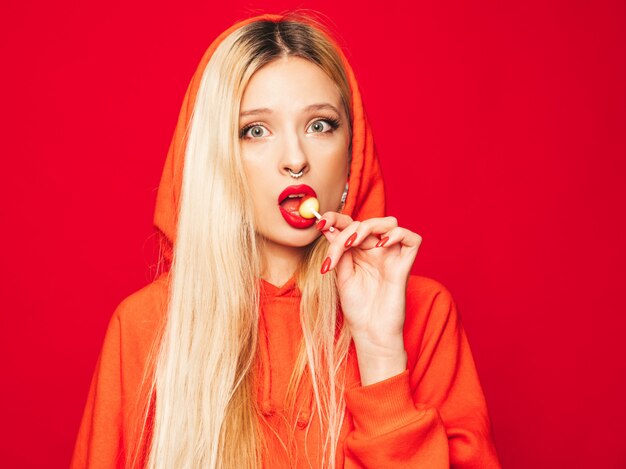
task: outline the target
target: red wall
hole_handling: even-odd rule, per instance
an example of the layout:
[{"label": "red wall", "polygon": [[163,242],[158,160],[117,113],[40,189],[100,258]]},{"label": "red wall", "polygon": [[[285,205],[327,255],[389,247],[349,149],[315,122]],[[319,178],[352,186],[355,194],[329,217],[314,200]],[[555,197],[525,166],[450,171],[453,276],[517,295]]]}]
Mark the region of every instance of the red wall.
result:
[{"label": "red wall", "polygon": [[2,466],[67,468],[90,380],[108,319],[120,300],[149,281],[153,247],[150,229],[156,188],[185,88],[205,48],[227,25],[252,13],[302,6],[322,11],[333,20],[348,46],[370,115],[389,190],[389,214],[424,237],[414,272],[438,279],[453,292],[470,340],[489,406],[501,459],[507,468],[626,467],[623,439],[626,435],[625,265],[626,101],[626,5],[618,1],[558,2],[447,1],[352,3],[319,0],[298,2],[267,2],[261,11],[255,2],[237,2],[225,12],[206,6],[210,2],[122,3],[34,2],[4,5],[0,14],[2,171],[0,215],[3,248],[0,252],[3,306],[0,346],[2,357]]}]

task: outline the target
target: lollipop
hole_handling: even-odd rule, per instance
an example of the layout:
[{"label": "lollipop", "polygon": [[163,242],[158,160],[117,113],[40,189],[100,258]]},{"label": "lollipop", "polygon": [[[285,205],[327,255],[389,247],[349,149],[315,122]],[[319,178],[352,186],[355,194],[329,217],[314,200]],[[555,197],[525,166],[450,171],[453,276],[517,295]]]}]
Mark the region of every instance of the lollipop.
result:
[{"label": "lollipop", "polygon": [[303,197],[298,210],[300,215],[304,218],[310,219],[315,217],[319,220],[322,216],[318,213],[319,209],[319,201],[313,195],[308,197]]},{"label": "lollipop", "polygon": [[[304,218],[309,219],[316,217],[319,221],[322,218],[318,211],[319,211],[319,203],[318,199],[312,196],[307,197],[303,197],[298,209],[299,214]],[[333,232],[334,228],[330,226],[329,231]]]}]

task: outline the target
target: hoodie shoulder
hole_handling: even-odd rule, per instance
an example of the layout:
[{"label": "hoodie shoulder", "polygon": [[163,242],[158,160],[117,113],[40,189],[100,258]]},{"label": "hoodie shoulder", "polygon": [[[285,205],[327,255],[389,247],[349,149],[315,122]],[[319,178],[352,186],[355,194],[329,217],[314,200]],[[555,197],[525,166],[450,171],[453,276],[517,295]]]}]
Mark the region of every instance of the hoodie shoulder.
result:
[{"label": "hoodie shoulder", "polygon": [[451,326],[456,328],[460,321],[458,317],[454,300],[451,293],[445,285],[435,279],[417,275],[411,275],[408,282],[406,297],[406,315],[404,328],[405,344],[409,353],[418,353],[424,345],[424,341],[433,339],[441,334],[444,328]]},{"label": "hoodie shoulder", "polygon": [[153,362],[150,358],[156,349],[158,334],[167,302],[168,287],[162,276],[122,299],[112,314],[93,375],[71,462],[70,468],[121,467],[124,446],[135,438],[134,433],[142,417],[141,409],[151,385],[150,374]]},{"label": "hoodie shoulder", "polygon": [[443,297],[440,300],[452,301],[452,295],[445,285],[434,279],[427,277],[414,274],[410,275],[407,287],[407,301],[411,301],[413,303],[422,302],[432,302],[439,296]]},{"label": "hoodie shoulder", "polygon": [[119,345],[122,354],[127,356],[126,364],[139,367],[145,360],[155,345],[156,340],[166,314],[168,294],[168,283],[162,276],[124,298],[117,307],[113,315],[113,320],[119,324]]},{"label": "hoodie shoulder", "polygon": [[115,314],[123,324],[151,322],[161,319],[165,313],[165,308],[167,303],[168,289],[168,285],[164,277],[160,277],[125,297],[119,304],[116,309]]}]

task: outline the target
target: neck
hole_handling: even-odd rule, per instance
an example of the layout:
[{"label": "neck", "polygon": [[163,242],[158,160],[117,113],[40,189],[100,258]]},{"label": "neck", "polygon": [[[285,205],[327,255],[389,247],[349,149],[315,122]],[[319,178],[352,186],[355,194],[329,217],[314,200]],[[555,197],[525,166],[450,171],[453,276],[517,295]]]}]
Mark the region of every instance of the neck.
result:
[{"label": "neck", "polygon": [[262,253],[262,271],[261,278],[271,284],[279,287],[285,284],[289,280],[296,270],[304,255],[304,251],[302,247],[293,247],[280,245],[267,241],[263,244]]}]

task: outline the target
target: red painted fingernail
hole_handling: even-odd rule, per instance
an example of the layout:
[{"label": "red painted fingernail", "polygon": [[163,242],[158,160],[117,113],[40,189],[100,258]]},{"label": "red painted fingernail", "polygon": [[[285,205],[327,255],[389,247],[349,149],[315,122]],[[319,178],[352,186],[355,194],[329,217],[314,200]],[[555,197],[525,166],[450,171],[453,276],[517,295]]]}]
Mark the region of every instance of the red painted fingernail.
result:
[{"label": "red painted fingernail", "polygon": [[387,236],[383,238],[376,244],[376,247],[382,247],[389,239],[389,237]]},{"label": "red painted fingernail", "polygon": [[323,263],[321,269],[321,274],[325,274],[329,269],[331,262],[331,261],[330,257],[327,257]]},{"label": "red painted fingernail", "polygon": [[355,232],[348,238],[345,244],[345,247],[350,247],[353,243],[355,240],[357,236],[357,233]]},{"label": "red painted fingernail", "polygon": [[317,230],[321,231],[324,227],[326,223],[326,220],[324,219],[322,219],[317,223],[316,228]]}]

